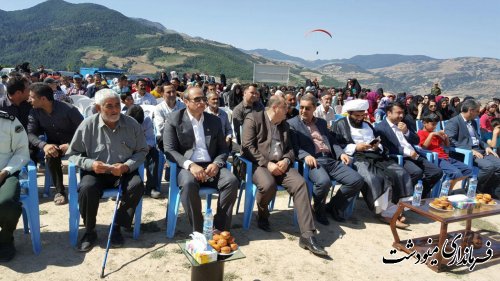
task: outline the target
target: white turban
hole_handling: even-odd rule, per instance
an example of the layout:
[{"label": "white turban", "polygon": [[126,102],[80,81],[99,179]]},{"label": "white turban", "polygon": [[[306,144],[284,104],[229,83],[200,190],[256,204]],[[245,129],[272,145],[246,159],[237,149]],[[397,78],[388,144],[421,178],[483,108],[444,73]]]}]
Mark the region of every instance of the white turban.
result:
[{"label": "white turban", "polygon": [[358,99],[354,99],[356,100],[351,100],[346,102],[342,108],[342,111],[343,113],[353,111],[364,111],[368,110],[369,106],[368,100]]}]

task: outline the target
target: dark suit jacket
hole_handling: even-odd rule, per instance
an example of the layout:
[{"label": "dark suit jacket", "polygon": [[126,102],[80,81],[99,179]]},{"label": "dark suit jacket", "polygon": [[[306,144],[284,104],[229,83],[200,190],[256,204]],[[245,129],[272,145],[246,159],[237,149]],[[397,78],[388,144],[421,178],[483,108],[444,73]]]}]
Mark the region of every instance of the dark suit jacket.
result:
[{"label": "dark suit jacket", "polygon": [[[396,135],[392,129],[389,125],[386,119],[375,125],[375,132],[376,136],[380,136],[381,139],[381,143],[386,151],[390,154],[394,155],[396,154],[403,155],[403,148],[400,144],[398,139]],[[405,137],[408,142],[413,146],[414,146],[419,144],[419,138],[417,134],[409,128],[409,135]],[[407,123],[407,127],[410,128],[410,127]],[[418,151],[415,147],[413,148]]]},{"label": "dark suit jacket", "polygon": [[[169,114],[165,122],[165,126],[163,136],[164,150],[167,160],[177,163],[181,167],[184,162],[190,159],[194,151],[195,145],[195,137],[192,125],[186,109],[182,109]],[[228,149],[225,140],[225,136],[222,131],[222,127],[221,122],[217,116],[204,112],[204,120],[203,124],[205,137],[205,141],[209,154],[212,159],[212,162],[225,163],[228,156]]]},{"label": "dark suit jacket", "polygon": [[[464,120],[461,114],[459,114],[454,117],[448,120],[445,127],[445,132],[448,136],[450,140],[450,146],[467,149],[472,149],[472,139],[469,133],[466,122]],[[478,133],[477,123],[473,119],[471,124],[474,129],[475,136],[479,141],[479,147],[483,149],[489,146],[485,142],[481,140],[481,138]]]},{"label": "dark suit jacket", "polygon": [[[244,120],[242,136],[241,155],[258,166],[267,167],[271,149],[272,137],[270,134],[270,122],[266,115],[265,110],[261,111],[254,111],[248,114]],[[287,122],[283,121],[277,126],[283,147],[283,158],[288,158],[293,163],[295,158],[289,134],[289,126]]]},{"label": "dark suit jacket", "polygon": [[[300,115],[286,121],[290,124],[290,133],[293,146],[295,153],[300,160],[302,160],[309,155],[314,157],[316,149],[311,135],[307,127],[304,123],[300,118]],[[325,120],[321,118],[314,118],[314,122],[322,136],[324,143],[329,147],[334,159],[339,159],[340,155],[344,153],[341,147],[337,145],[336,141],[331,133],[327,128],[327,124]]]}]

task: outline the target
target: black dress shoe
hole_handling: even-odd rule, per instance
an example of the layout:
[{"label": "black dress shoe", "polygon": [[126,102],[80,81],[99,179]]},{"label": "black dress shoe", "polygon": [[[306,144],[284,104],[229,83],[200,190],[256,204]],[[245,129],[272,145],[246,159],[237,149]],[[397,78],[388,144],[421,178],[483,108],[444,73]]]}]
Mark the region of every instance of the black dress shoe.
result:
[{"label": "black dress shoe", "polygon": [[326,208],[326,212],[327,210],[331,215],[334,220],[338,222],[344,222],[347,220],[339,215],[339,210],[332,205],[330,204],[328,204]]},{"label": "black dress shoe", "polygon": [[324,207],[322,208],[315,208],[314,215],[317,222],[324,225],[329,225],[329,221],[326,214],[325,208]]},{"label": "black dress shoe", "polygon": [[123,246],[124,244],[124,239],[121,233],[120,228],[119,226],[115,226],[111,234],[111,244],[114,248],[118,248]]},{"label": "black dress shoe", "polygon": [[322,256],[328,256],[328,254],[324,249],[324,248],[319,245],[314,236],[307,238],[301,236],[299,242],[299,246],[304,249],[307,249],[314,254]]},{"label": "black dress shoe", "polygon": [[16,253],[16,250],[13,242],[9,242],[5,243],[0,243],[0,262],[8,262],[13,259]]},{"label": "black dress shoe", "polygon": [[266,232],[271,232],[270,224],[268,219],[258,218],[258,219],[257,223],[259,228]]},{"label": "black dress shoe", "polygon": [[85,233],[80,241],[79,245],[77,246],[77,250],[81,252],[87,252],[91,250],[95,245],[97,241],[97,235],[95,231],[91,231],[93,232],[87,232]]}]

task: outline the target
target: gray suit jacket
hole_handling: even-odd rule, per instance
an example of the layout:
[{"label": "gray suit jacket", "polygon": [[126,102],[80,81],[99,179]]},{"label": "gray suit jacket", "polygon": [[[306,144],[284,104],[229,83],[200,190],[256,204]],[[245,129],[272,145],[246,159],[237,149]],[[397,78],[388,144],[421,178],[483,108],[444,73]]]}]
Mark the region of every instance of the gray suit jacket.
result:
[{"label": "gray suit jacket", "polygon": [[[194,151],[195,145],[195,138],[193,128],[185,108],[170,114],[166,120],[163,135],[164,149],[167,160],[177,163],[181,167],[184,162],[190,159]],[[205,141],[209,155],[212,159],[212,162],[220,163],[224,164],[228,156],[228,149],[225,140],[220,119],[216,116],[204,112],[204,120],[203,124],[205,137]]]},{"label": "gray suit jacket", "polygon": [[[445,127],[445,132],[448,136],[450,140],[450,146],[467,149],[472,149],[472,139],[469,133],[466,122],[464,120],[461,114],[458,115],[448,120]],[[477,131],[477,124],[473,119],[471,124],[474,129],[475,136],[479,141],[479,146],[482,150],[489,146],[483,141],[482,141]]]}]

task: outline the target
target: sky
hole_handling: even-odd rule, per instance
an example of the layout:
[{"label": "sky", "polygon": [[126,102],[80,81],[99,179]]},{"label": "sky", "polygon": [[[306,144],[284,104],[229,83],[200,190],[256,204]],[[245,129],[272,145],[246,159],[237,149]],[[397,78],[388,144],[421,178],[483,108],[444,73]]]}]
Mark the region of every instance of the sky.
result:
[{"label": "sky", "polygon": [[[247,50],[260,48],[277,50],[287,54],[310,60],[351,58],[356,55],[385,54],[423,55],[441,59],[470,56],[500,58],[500,1],[496,0],[353,0],[349,1],[333,0],[309,0],[305,1],[287,0],[203,0],[174,1],[168,0],[87,0],[83,1],[68,0],[72,3],[96,3],[118,11],[127,16],[143,18],[163,24],[167,28],[192,36],[196,36],[228,44]],[[8,11],[25,9],[45,1],[31,0],[1,0],[0,9]],[[308,31],[320,28],[332,32],[333,38],[318,32],[305,35]]]}]

